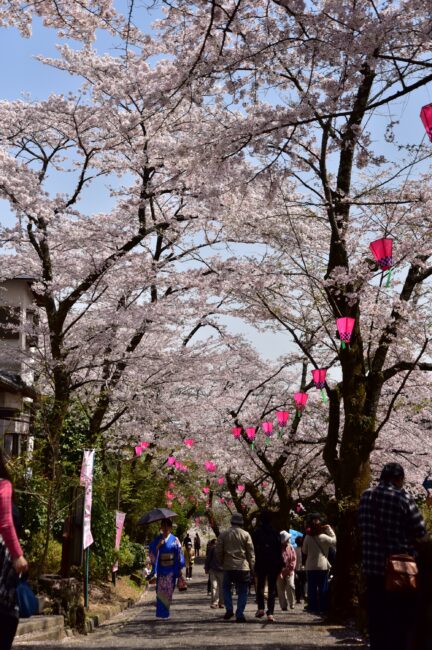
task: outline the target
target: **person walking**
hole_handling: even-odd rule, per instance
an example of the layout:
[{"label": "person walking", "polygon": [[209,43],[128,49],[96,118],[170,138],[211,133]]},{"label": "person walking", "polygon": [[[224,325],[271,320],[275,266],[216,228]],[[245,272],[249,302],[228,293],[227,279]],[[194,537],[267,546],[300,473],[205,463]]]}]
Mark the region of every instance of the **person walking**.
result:
[{"label": "person walking", "polygon": [[192,540],[186,543],[184,552],[185,564],[185,568],[186,580],[192,580],[192,572],[194,561],[195,555],[194,551],[192,547]]},{"label": "person walking", "polygon": [[0,548],[0,650],[10,650],[17,630],[19,615],[16,593],[19,574],[26,572],[28,568],[28,564],[23,554],[17,535],[13,519],[12,495],[13,491],[11,481],[2,451],[0,447],[0,533],[1,537]]},{"label": "person walking", "polygon": [[298,536],[295,540],[296,546],[294,550],[296,555],[295,578],[294,577],[295,591],[296,603],[298,604],[305,600],[306,573],[304,565],[302,549],[303,542],[304,540],[303,536]]},{"label": "person walking", "polygon": [[236,587],[237,597],[236,622],[246,622],[244,611],[247,603],[250,574],[254,567],[255,559],[254,548],[250,534],[241,528],[245,523],[241,513],[235,512],[231,518],[231,527],[220,534],[217,541],[215,553],[217,561],[224,571],[223,584],[223,595],[226,612],[224,616],[225,621],[234,617],[233,599],[231,589],[233,583]]},{"label": "person walking", "polygon": [[402,466],[397,463],[388,463],[383,467],[377,487],[367,489],[361,496],[359,510],[359,525],[361,533],[362,555],[362,568],[366,583],[366,597],[370,646],[371,650],[406,650],[411,647],[416,605],[414,597],[410,594],[388,592],[385,587],[385,573],[386,561],[392,554],[402,554],[415,555],[415,544],[426,539],[426,527],[422,516],[414,500],[403,488],[405,476]]},{"label": "person walking", "polygon": [[156,587],[156,619],[161,620],[169,618],[172,598],[177,579],[182,575],[182,569],[185,564],[184,558],[178,538],[172,534],[172,522],[169,518],[161,520],[161,534],[155,537],[149,546],[150,559],[152,563],[153,569],[157,576]]},{"label": "person walking", "polygon": [[306,609],[310,612],[316,614],[326,614],[328,607],[328,591],[329,585],[328,578],[330,566],[328,559],[329,548],[336,545],[336,536],[330,525],[321,525],[321,517],[317,512],[311,516],[311,523],[304,540],[302,550],[306,558],[305,566],[307,574],[308,604]]},{"label": "person walking", "polygon": [[214,609],[219,608],[223,608],[223,568],[219,563],[216,557],[216,546],[217,540],[213,538],[208,544],[205,562],[205,573],[209,575],[211,592],[211,603],[210,607]]},{"label": "person walking", "polygon": [[[282,554],[281,539],[279,533],[275,530],[271,524],[271,513],[265,509],[260,515],[260,524],[254,532],[252,537],[255,554],[255,572],[257,580],[256,589],[258,609],[255,615],[258,619],[266,615],[269,622],[274,622],[274,609],[276,593],[276,586],[277,578],[284,565]],[[268,590],[267,605],[267,612],[264,611],[264,592],[266,581]]]},{"label": "person walking", "polygon": [[198,531],[195,535],[194,540],[194,545],[195,557],[197,557],[198,558],[200,556],[201,542],[199,534],[198,535]]},{"label": "person walking", "polygon": [[183,541],[183,546],[186,547],[188,543],[192,544],[192,540],[188,532],[187,532],[185,537]]},{"label": "person walking", "polygon": [[287,611],[289,605],[290,609],[294,609],[294,598],[295,594],[294,575],[297,560],[296,553],[290,542],[292,536],[286,531],[281,531],[280,538],[282,549],[282,557],[284,565],[280,573],[277,578],[276,587],[280,606],[282,611]]}]

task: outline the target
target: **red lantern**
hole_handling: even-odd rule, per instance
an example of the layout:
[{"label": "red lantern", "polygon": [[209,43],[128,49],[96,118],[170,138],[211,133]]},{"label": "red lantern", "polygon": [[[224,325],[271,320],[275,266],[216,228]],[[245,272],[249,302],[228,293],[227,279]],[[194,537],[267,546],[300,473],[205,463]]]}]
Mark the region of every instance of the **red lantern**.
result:
[{"label": "red lantern", "polygon": [[296,405],[297,411],[297,417],[301,417],[303,411],[306,405],[308,398],[309,397],[307,393],[299,392],[294,394],[294,400]]},{"label": "red lantern", "polygon": [[350,343],[352,334],[354,328],[355,322],[355,318],[345,317],[336,319],[337,327],[341,341],[341,345],[342,349],[345,349],[346,345]]},{"label": "red lantern", "polygon": [[240,427],[233,427],[232,430],[233,435],[236,439],[240,438],[241,432],[242,432],[242,428]]},{"label": "red lantern", "polygon": [[251,449],[254,450],[254,441],[256,433],[256,428],[254,427],[247,427],[246,430],[246,432],[248,439],[251,443]]},{"label": "red lantern", "polygon": [[390,283],[391,273],[391,268],[393,264],[392,251],[393,240],[389,238],[383,238],[374,241],[370,243],[370,248],[378,265],[383,272],[388,270],[386,286],[388,287]]},{"label": "red lantern", "polygon": [[135,452],[136,456],[140,457],[142,454],[142,448],[141,444],[136,446],[135,447]]},{"label": "red lantern", "polygon": [[267,445],[269,444],[273,429],[273,424],[271,421],[267,421],[262,423],[262,427],[264,432],[266,433],[266,439],[265,444]]},{"label": "red lantern", "polygon": [[427,135],[432,142],[432,104],[429,104],[422,107],[420,114],[421,119],[425,128]]},{"label": "red lantern", "polygon": [[321,395],[324,403],[327,402],[327,398],[324,389],[325,386],[327,369],[313,369],[312,374],[313,380],[315,387],[321,391]]}]

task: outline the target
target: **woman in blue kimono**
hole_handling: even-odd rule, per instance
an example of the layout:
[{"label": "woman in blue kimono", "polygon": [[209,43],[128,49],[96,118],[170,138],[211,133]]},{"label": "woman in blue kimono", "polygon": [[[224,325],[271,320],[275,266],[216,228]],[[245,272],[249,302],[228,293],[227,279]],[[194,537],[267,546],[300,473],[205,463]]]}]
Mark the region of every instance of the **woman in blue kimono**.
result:
[{"label": "woman in blue kimono", "polygon": [[178,578],[181,574],[181,571],[185,564],[184,558],[178,538],[172,534],[172,522],[169,518],[161,521],[161,534],[154,538],[149,547],[150,555],[150,559],[152,563],[153,569],[157,576],[156,589],[157,602],[156,607],[156,618],[161,619],[168,619],[170,614],[170,608],[173,592]]}]

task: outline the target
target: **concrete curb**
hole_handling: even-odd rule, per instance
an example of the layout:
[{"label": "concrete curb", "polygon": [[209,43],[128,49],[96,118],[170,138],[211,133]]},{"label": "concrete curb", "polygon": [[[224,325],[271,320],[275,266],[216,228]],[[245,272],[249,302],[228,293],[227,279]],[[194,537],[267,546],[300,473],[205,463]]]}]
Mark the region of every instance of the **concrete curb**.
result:
[{"label": "concrete curb", "polygon": [[95,629],[108,620],[133,606],[140,601],[144,594],[141,594],[135,599],[130,598],[126,601],[111,605],[104,610],[96,614],[86,614],[84,634],[89,634],[95,631]]}]

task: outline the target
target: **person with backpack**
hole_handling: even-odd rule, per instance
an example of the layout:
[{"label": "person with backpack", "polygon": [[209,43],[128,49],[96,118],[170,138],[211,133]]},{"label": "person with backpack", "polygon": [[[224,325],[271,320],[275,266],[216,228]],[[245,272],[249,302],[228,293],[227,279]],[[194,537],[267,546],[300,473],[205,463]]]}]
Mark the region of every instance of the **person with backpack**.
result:
[{"label": "person with backpack", "polygon": [[386,568],[391,556],[399,557],[400,565],[404,564],[401,558],[414,560],[417,547],[428,539],[425,521],[413,497],[404,489],[405,475],[403,467],[397,462],[386,463],[382,469],[378,485],[363,492],[360,500],[359,513],[359,527],[361,532],[362,554],[362,567],[366,585],[366,606],[371,650],[383,650],[388,647],[394,650],[405,650],[414,648],[428,649],[432,647],[429,640],[428,645],[412,646],[413,636],[418,626],[416,615],[425,600],[416,598],[416,591],[392,591],[386,583]]},{"label": "person with backpack", "polygon": [[296,553],[290,542],[291,538],[291,534],[286,531],[281,531],[280,537],[282,548],[282,554],[284,565],[280,574],[278,575],[276,584],[278,597],[280,605],[282,611],[287,611],[289,605],[290,609],[294,609],[294,604],[295,586],[294,582],[295,574],[294,575],[297,560]]},{"label": "person with backpack", "polygon": [[311,521],[310,527],[307,530],[302,549],[303,553],[306,558],[305,567],[307,575],[308,601],[307,611],[316,614],[327,614],[328,605],[329,571],[331,567],[328,557],[330,547],[336,547],[336,536],[330,525],[322,525],[321,520],[321,515],[315,513],[310,517]]},{"label": "person with backpack", "polygon": [[[271,524],[271,514],[268,510],[263,510],[260,515],[260,524],[254,532],[252,537],[255,553],[255,572],[257,580],[256,588],[258,609],[255,615],[257,619],[267,615],[268,622],[274,622],[274,611],[277,579],[284,566],[280,535]],[[264,611],[264,592],[266,581],[268,588],[267,611]]]}]

